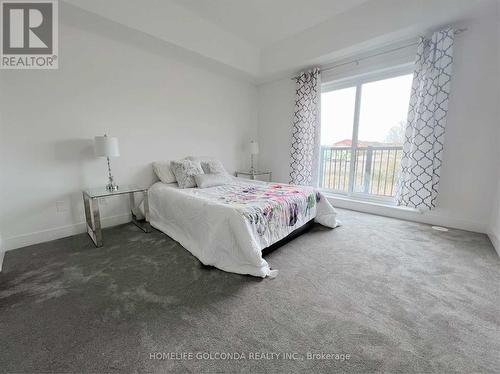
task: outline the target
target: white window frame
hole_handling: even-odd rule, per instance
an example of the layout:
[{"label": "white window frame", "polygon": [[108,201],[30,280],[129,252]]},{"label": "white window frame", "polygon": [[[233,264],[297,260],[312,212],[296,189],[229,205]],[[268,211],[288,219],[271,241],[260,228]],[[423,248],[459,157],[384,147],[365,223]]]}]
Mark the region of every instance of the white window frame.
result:
[{"label": "white window frame", "polygon": [[[414,66],[413,62],[392,67],[332,81],[321,83],[321,94],[336,90],[354,87],[356,88],[355,99],[355,107],[354,111],[352,140],[351,151],[351,155],[355,154],[358,142],[358,137],[362,89],[362,85],[368,83],[381,80],[393,78],[404,75],[413,74]],[[349,176],[349,186],[347,192],[324,188],[320,189],[327,194],[338,195],[344,198],[366,201],[372,201],[389,205],[395,205],[395,201],[394,197],[371,195],[354,191],[353,185],[354,183],[354,167],[351,166]]]}]

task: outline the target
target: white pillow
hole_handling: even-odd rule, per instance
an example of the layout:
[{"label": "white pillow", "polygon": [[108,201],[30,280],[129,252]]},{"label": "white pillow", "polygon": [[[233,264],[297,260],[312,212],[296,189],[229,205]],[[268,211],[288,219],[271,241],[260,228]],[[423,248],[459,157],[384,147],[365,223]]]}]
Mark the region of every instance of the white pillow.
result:
[{"label": "white pillow", "polygon": [[217,186],[227,184],[229,184],[231,180],[228,176],[227,174],[199,174],[194,176],[195,181],[198,187],[201,188],[205,188]]},{"label": "white pillow", "polygon": [[177,181],[179,188],[189,188],[196,187],[194,176],[198,174],[203,174],[203,171],[200,165],[190,160],[184,159],[186,160],[172,161],[171,164],[171,169]]},{"label": "white pillow", "polygon": [[172,183],[176,182],[176,178],[172,171],[171,166],[171,161],[163,161],[159,162],[153,162],[153,168],[154,172],[159,179],[164,183]]},{"label": "white pillow", "polygon": [[209,159],[211,160],[203,161],[201,162],[201,166],[205,173],[208,174],[227,174],[227,172],[222,164],[219,160],[215,159]]}]

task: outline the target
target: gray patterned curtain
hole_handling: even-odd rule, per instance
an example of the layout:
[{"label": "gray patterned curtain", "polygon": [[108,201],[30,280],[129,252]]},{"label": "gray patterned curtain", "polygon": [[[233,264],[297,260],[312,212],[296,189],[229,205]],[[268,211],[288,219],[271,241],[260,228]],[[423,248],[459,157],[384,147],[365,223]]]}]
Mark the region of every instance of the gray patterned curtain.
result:
[{"label": "gray patterned curtain", "polygon": [[444,145],[444,139],[452,70],[453,57],[454,29],[448,28],[434,33],[431,39],[421,38],[419,42],[410,102],[401,166],[401,171],[396,198],[398,205],[416,208],[422,210],[432,210],[436,205]]},{"label": "gray patterned curtain", "polygon": [[320,141],[320,96],[321,92],[320,85],[320,70],[316,68],[310,71],[301,73],[297,79],[295,108],[292,126],[291,152],[290,175],[290,184],[305,185],[317,185]]}]

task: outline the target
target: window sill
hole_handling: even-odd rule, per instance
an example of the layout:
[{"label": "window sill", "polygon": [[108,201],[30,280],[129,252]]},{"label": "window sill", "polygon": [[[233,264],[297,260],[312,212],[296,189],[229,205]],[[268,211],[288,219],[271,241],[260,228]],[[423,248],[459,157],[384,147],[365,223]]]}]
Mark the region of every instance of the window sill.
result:
[{"label": "window sill", "polygon": [[386,201],[388,202],[367,199],[363,199],[354,197],[350,197],[329,192],[323,192],[324,196],[336,203],[339,208],[343,208],[356,210],[356,205],[367,207],[379,208],[386,209],[390,209],[396,211],[413,213],[417,213],[421,214],[421,211],[413,208],[394,205],[394,202]]}]

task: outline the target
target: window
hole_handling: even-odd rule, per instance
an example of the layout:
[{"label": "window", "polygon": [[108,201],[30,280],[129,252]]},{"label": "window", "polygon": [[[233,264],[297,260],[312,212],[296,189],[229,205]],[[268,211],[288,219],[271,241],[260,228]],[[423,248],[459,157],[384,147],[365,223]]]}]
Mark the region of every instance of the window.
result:
[{"label": "window", "polygon": [[353,79],[324,84],[322,88],[321,103],[321,122],[320,187],[351,196],[391,199],[395,196],[402,150],[402,146],[412,82],[411,68],[405,67],[382,73],[367,75]]}]

